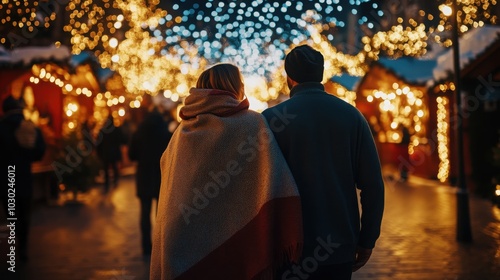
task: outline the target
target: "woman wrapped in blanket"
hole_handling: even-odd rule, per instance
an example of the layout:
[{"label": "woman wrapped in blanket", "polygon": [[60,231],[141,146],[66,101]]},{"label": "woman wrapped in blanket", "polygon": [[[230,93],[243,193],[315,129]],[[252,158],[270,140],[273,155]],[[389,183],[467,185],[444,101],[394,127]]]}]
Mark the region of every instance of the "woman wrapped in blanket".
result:
[{"label": "woman wrapped in blanket", "polygon": [[192,88],[179,114],[182,119],[161,159],[161,185],[156,224],[154,230],[150,274],[150,279],[257,279],[272,278],[273,272],[287,261],[296,261],[300,255],[302,240],[302,225],[300,200],[294,179],[266,121],[261,114],[248,109],[249,103],[244,94],[244,87],[239,68],[230,64],[217,64],[202,73],[197,82],[196,88]]}]

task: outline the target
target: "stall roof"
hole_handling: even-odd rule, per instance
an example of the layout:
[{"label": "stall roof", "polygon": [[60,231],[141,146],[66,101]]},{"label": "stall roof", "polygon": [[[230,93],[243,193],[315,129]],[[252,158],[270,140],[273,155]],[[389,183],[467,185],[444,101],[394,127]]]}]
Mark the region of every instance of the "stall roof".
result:
[{"label": "stall roof", "polygon": [[[485,27],[473,29],[466,33],[459,39],[460,57],[460,67],[463,69],[495,42],[500,39],[500,26],[483,26]],[[451,48],[450,50],[438,57],[438,66],[434,69],[433,73],[434,79],[438,81],[448,78],[449,73],[453,71],[453,52]]]},{"label": "stall roof", "polygon": [[53,61],[55,60],[62,61],[70,58],[71,54],[69,48],[63,45],[57,48],[54,44],[49,46],[40,46],[28,47],[16,48],[11,51],[4,48],[5,47],[0,46],[0,64],[11,65],[16,65],[21,64],[25,66],[35,63],[40,62]]},{"label": "stall roof", "polygon": [[437,64],[436,60],[427,60],[419,59],[411,57],[403,57],[398,59],[380,58],[378,61],[378,63],[387,69],[393,72],[398,76],[407,82],[415,84],[426,84],[428,81],[433,80],[433,70]]},{"label": "stall roof", "polygon": [[351,91],[355,91],[362,77],[347,75],[349,74],[344,74],[337,76],[333,76],[330,80],[344,87],[348,90]]}]

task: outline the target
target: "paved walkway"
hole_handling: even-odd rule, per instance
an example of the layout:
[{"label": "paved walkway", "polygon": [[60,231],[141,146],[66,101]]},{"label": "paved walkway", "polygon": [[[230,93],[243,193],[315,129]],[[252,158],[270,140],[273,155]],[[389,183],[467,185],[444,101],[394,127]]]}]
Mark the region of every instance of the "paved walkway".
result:
[{"label": "paved walkway", "polygon": [[[453,189],[447,186],[429,185],[427,181],[412,179],[407,185],[387,179],[386,208],[382,233],[370,262],[363,268],[354,274],[353,279],[500,279],[500,210],[486,201],[475,198],[470,199],[474,243],[469,245],[458,244],[455,240],[455,217],[456,201]],[[138,221],[139,202],[134,195],[134,182],[132,176],[123,179],[115,190],[107,197],[103,197],[97,188],[79,198],[83,205],[36,206],[33,215],[31,236],[30,261],[24,265],[18,264],[16,278],[7,278],[10,274],[0,274],[0,279],[57,280],[138,280],[147,279],[149,262],[141,257]],[[5,227],[0,236],[3,260],[6,235]]]},{"label": "paved walkway", "polygon": [[377,243],[371,259],[367,265],[354,274],[353,279],[359,280],[364,279],[464,279],[500,279],[500,210],[489,202],[475,197],[470,197],[470,208],[473,243],[467,245],[456,243],[456,195],[453,188],[424,180],[418,180],[413,177],[407,185],[390,180],[386,180],[386,205],[381,236]]}]

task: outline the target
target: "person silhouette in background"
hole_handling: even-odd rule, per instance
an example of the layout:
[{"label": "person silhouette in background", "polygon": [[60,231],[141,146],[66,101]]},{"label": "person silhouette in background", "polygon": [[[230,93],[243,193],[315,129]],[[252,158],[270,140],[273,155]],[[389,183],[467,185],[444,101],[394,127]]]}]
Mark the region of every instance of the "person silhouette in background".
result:
[{"label": "person silhouette in background", "polygon": [[408,179],[410,168],[409,170],[408,164],[410,161],[410,157],[408,149],[411,142],[411,135],[407,127],[402,124],[399,125],[399,129],[401,132],[401,141],[398,146],[399,154],[398,158],[399,162],[404,161],[403,163],[399,164],[400,179],[398,179],[402,182],[406,182]]},{"label": "person silhouette in background", "polygon": [[[16,217],[15,226],[17,243],[16,241],[15,246],[18,251],[17,253],[22,261],[28,260],[28,245],[30,221],[31,202],[33,193],[33,176],[31,172],[31,166],[32,162],[42,159],[46,146],[40,129],[34,125],[31,121],[25,120],[23,113],[23,107],[21,103],[10,95],[4,101],[2,107],[3,111],[3,115],[0,121],[0,159],[1,167],[5,175],[10,174],[14,175],[8,176],[9,181],[5,180],[5,184],[0,193],[0,198],[7,217]],[[10,201],[15,208],[10,211],[8,206]],[[13,201],[8,200],[13,198]]]},{"label": "person silhouette in background", "polygon": [[146,116],[144,120],[139,125],[132,137],[128,152],[129,160],[137,161],[136,180],[136,194],[140,201],[140,223],[143,255],[150,255],[152,243],[151,238],[151,215],[153,200],[158,200],[161,180],[160,159],[169,142],[172,135],[169,131],[168,124],[164,119],[158,108],[154,107]]},{"label": "person silhouette in background", "polygon": [[102,135],[102,139],[97,145],[97,153],[102,163],[105,175],[104,190],[105,193],[108,193],[110,188],[110,174],[109,169],[112,168],[113,174],[113,182],[116,187],[119,179],[119,162],[122,160],[121,147],[124,143],[125,139],[121,130],[121,129],[114,124],[114,119],[110,113],[104,125],[99,134]]}]

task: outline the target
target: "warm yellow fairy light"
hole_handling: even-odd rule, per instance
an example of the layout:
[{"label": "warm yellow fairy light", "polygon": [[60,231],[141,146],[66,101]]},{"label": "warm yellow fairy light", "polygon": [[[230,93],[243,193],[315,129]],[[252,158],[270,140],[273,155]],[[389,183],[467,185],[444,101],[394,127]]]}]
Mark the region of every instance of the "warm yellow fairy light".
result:
[{"label": "warm yellow fairy light", "polygon": [[[148,1],[144,0],[119,0],[115,1],[103,0],[100,6],[93,0],[72,0],[67,6],[71,20],[64,30],[72,34],[73,54],[86,50],[93,50],[98,58],[102,67],[108,67],[117,72],[123,81],[124,90],[128,93],[137,95],[148,94],[155,95],[162,91],[164,96],[175,101],[186,96],[189,92],[182,85],[193,87],[200,72],[204,70],[207,62],[198,55],[196,47],[184,41],[178,42],[181,49],[190,59],[189,63],[180,60],[176,49],[163,50],[164,42],[151,36],[147,30],[159,26],[160,19],[164,19],[167,11],[155,8],[159,0]],[[305,26],[311,35],[306,41],[325,55],[325,69],[324,82],[335,75],[346,73],[355,76],[364,76],[370,62],[377,59],[382,53],[391,57],[408,56],[420,56],[426,53],[428,36],[435,30],[447,31],[445,18],[449,11],[444,6],[440,9],[444,12],[440,24],[436,29],[427,27],[412,19],[405,23],[402,19],[398,19],[399,24],[384,32],[379,32],[370,37],[362,38],[363,48],[358,54],[351,55],[343,53],[335,48],[322,33],[325,24],[309,24]],[[466,15],[472,19],[472,24],[464,25],[461,30],[484,25],[484,22],[473,14],[478,11],[478,4],[487,12],[496,4],[496,0],[458,0]],[[280,94],[288,92],[283,67],[269,79],[266,91],[254,97],[265,102],[276,98]],[[354,100],[354,93],[339,91],[335,93],[340,97],[344,94],[351,95],[346,100]],[[419,99],[408,96],[408,101],[413,105],[421,106]],[[451,41],[434,33],[446,46],[451,46]],[[496,16],[488,12],[484,16],[492,22],[496,21]],[[420,15],[431,20],[435,17],[421,11]],[[182,22],[182,17],[177,17],[169,25]],[[396,95],[403,95],[402,89],[393,93]],[[385,104],[385,110],[391,110],[392,106]],[[167,94],[166,88],[176,92]]]},{"label": "warm yellow fairy light", "polygon": [[[17,0],[2,0],[0,3],[0,24],[2,27],[9,28],[9,32],[0,32],[0,43],[3,44],[9,43],[15,46],[21,43],[25,43],[39,32],[42,27],[46,28],[50,27],[52,21],[56,20],[56,11],[52,11],[52,6],[48,7],[47,1],[29,1],[25,0],[21,1]],[[11,17],[10,14],[15,15],[15,17]]]},{"label": "warm yellow fairy light", "polygon": [[121,107],[118,111],[118,115],[122,117],[125,115],[125,110],[122,108]]},{"label": "warm yellow fairy light", "polygon": [[62,127],[62,131],[63,135],[67,135],[70,132],[78,128],[78,124],[80,123],[80,110],[77,99],[73,96],[71,95],[67,95],[63,100],[63,107],[64,117],[64,122]]},{"label": "warm yellow fairy light", "polygon": [[118,40],[116,38],[112,38],[108,41],[110,42],[108,43],[111,48],[116,48],[118,45]]},{"label": "warm yellow fairy light", "polygon": [[[78,53],[86,49],[94,51],[102,67],[108,67],[120,74],[125,89],[128,93],[140,95],[146,93],[156,95],[158,91],[183,85],[177,93],[181,96],[187,96],[189,88],[193,86],[200,72],[204,70],[206,63],[201,57],[197,56],[197,51],[186,43],[182,46],[185,52],[193,57],[193,61],[187,64],[179,59],[175,54],[160,55],[164,42],[159,41],[145,30],[145,26],[152,28],[158,27],[160,19],[166,17],[167,11],[155,7],[160,1],[132,0],[128,1],[120,0],[115,1],[103,0],[104,5],[112,6],[121,13],[113,15],[109,9],[105,9],[96,4],[93,0],[72,0],[67,8],[71,13],[70,17],[76,19],[64,28],[73,35],[71,40],[73,53]],[[119,41],[114,34],[123,26],[126,21],[128,29],[124,34],[125,39]]]},{"label": "warm yellow fairy light", "polygon": [[410,155],[413,151],[415,146],[419,145],[421,139],[425,139],[425,124],[428,118],[427,110],[424,105],[423,99],[425,95],[419,90],[405,85],[393,84],[392,89],[387,91],[376,90],[370,93],[366,97],[367,101],[372,103],[377,102],[381,114],[372,120],[372,125],[380,127],[378,138],[382,142],[400,142],[402,138],[401,126],[407,127],[410,131],[413,141],[409,148]]},{"label": "warm yellow fairy light", "polygon": [[262,106],[257,102],[262,101],[271,100],[270,93],[268,87],[267,82],[264,77],[259,76],[255,75],[256,76],[244,77],[245,93],[250,101],[250,105],[252,109],[262,109]]},{"label": "warm yellow fairy light", "polygon": [[451,16],[453,12],[452,8],[449,5],[443,4],[439,6],[439,10],[443,13],[443,15],[447,16]]},{"label": "warm yellow fairy light", "polygon": [[[323,83],[335,75],[346,73],[353,76],[364,76],[369,68],[369,62],[378,59],[382,51],[392,57],[407,56],[420,56],[426,53],[427,43],[428,38],[426,28],[423,24],[417,25],[415,21],[411,27],[404,27],[400,24],[385,32],[379,32],[371,37],[366,36],[361,40],[365,47],[358,54],[352,55],[346,54],[338,50],[331,43],[322,33],[324,26],[318,23],[314,24],[308,24],[306,27],[311,37],[307,41],[301,42],[298,45],[306,43],[310,45],[321,52],[325,56],[324,75]],[[286,83],[283,66],[272,78],[268,89],[278,92],[287,93]],[[290,49],[294,47],[293,44]]]},{"label": "warm yellow fairy light", "polygon": [[[498,15],[494,13],[494,8],[497,4],[497,0],[457,0],[459,24],[459,32],[464,33],[472,28],[476,28],[484,26],[485,22],[493,24],[498,24]],[[452,18],[455,14],[452,8],[452,0],[447,0],[446,3],[439,6],[440,15],[439,16],[440,20],[437,27],[428,29],[430,33],[436,31],[442,33],[451,30]],[[431,38],[447,47],[451,47],[452,42],[449,36],[442,36],[436,34]],[[421,12],[425,14],[422,10]]]},{"label": "warm yellow fairy light", "polygon": [[179,95],[177,93],[173,93],[175,94],[172,94],[171,100],[174,102],[180,101],[179,100]]},{"label": "warm yellow fairy light", "polygon": [[348,90],[343,87],[338,87],[335,93],[334,94],[341,99],[349,103],[354,106],[357,104],[355,104],[356,96],[357,98],[356,92]]},{"label": "warm yellow fairy light", "polygon": [[383,52],[392,57],[411,56],[420,56],[426,53],[427,43],[428,38],[425,24],[421,24],[415,27],[405,27],[400,24],[395,26],[394,26],[388,31],[381,31],[370,37],[366,36],[361,39],[364,45],[364,51],[369,59],[378,59],[381,52]]},{"label": "warm yellow fairy light", "polygon": [[78,95],[83,94],[88,97],[92,97],[92,91],[86,88],[80,88],[73,86],[70,82],[71,75],[67,71],[62,68],[58,67],[54,67],[53,65],[49,64],[45,66],[41,66],[35,63],[32,68],[32,73],[34,76],[30,77],[30,82],[37,84],[42,80],[43,81],[55,84],[61,88],[64,94],[69,94]]},{"label": "warm yellow fairy light", "polygon": [[437,134],[438,146],[437,148],[440,161],[438,173],[437,177],[441,182],[445,182],[448,178],[450,169],[449,152],[448,146],[449,144],[449,136],[448,138],[449,130],[449,118],[447,110],[448,98],[444,97],[436,97],[437,105]]}]

